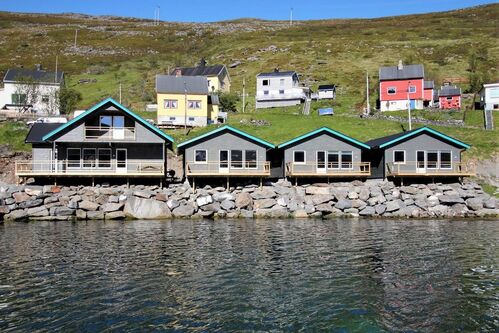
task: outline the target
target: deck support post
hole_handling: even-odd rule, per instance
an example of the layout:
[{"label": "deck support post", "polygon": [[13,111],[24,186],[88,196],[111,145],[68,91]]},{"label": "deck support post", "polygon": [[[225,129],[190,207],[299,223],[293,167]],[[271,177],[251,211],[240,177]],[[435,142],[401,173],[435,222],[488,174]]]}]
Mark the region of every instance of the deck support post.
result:
[{"label": "deck support post", "polygon": [[161,177],[160,180],[159,185],[162,190],[163,187],[163,180]]},{"label": "deck support post", "polygon": [[295,186],[298,186],[298,180],[296,176],[295,179]]},{"label": "deck support post", "polygon": [[227,177],[226,187],[227,193],[229,191],[230,185],[230,179],[231,178]]},{"label": "deck support post", "polygon": [[434,184],[435,183],[434,178],[433,176],[432,178],[432,183]]},{"label": "deck support post", "polygon": [[263,187],[263,179],[264,178],[260,177],[260,189],[264,188]]},{"label": "deck support post", "polygon": [[401,185],[404,186],[404,179],[405,178],[401,177]]},{"label": "deck support post", "polygon": [[57,179],[55,176],[54,181],[54,186],[57,186]]},{"label": "deck support post", "polygon": [[193,190],[195,193],[196,189],[196,184],[195,179],[197,178],[194,177],[192,178],[193,182]]},{"label": "deck support post", "polygon": [[127,176],[127,188],[131,187],[130,186],[129,182],[129,178]]},{"label": "deck support post", "polygon": [[92,179],[92,187],[96,186],[95,185],[95,181],[94,177],[90,178]]},{"label": "deck support post", "polygon": [[330,178],[328,176],[327,181],[328,185],[330,185]]}]

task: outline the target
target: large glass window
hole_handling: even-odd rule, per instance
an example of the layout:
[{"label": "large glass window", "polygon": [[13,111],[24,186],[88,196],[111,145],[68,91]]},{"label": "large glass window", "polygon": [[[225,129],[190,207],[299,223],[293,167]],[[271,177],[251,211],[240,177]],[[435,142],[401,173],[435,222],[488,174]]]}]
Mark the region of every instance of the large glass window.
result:
[{"label": "large glass window", "polygon": [[178,100],[169,99],[165,99],[164,102],[164,108],[167,109],[176,109],[178,105]]},{"label": "large glass window", "polygon": [[189,100],[188,103],[188,108],[191,109],[201,109],[201,101],[199,100]]},{"label": "large glass window", "polygon": [[83,150],[83,167],[86,168],[94,168],[96,165],[96,149],[86,148],[84,149]]},{"label": "large glass window", "polygon": [[242,162],[243,158],[243,155],[242,150],[231,150],[231,167],[234,168],[242,168],[243,164]]},{"label": "large glass window", "polygon": [[269,80],[263,80],[262,84],[264,85],[262,86],[269,86]]},{"label": "large glass window", "polygon": [[112,127],[112,116],[100,116],[100,126],[101,128],[106,127]]},{"label": "large glass window", "polygon": [[406,160],[405,157],[405,151],[397,150],[393,152],[393,162],[396,164],[404,164]]},{"label": "large glass window", "polygon": [[12,94],[11,97],[12,104],[19,105],[21,105],[26,104],[26,100],[27,100],[26,94]]},{"label": "large glass window", "polygon": [[438,164],[438,152],[434,151],[429,151],[431,152],[427,152],[427,168],[430,169],[436,169]]},{"label": "large glass window", "polygon": [[198,163],[206,163],[207,161],[207,151],[205,150],[195,150],[195,162]]},{"label": "large glass window", "polygon": [[98,149],[98,167],[101,168],[110,168],[111,166],[111,149],[107,148],[100,148],[102,149]]},{"label": "large glass window", "polygon": [[304,164],[305,162],[305,151],[294,151],[293,154],[293,162],[296,164]]},{"label": "large glass window", "polygon": [[78,148],[68,148],[67,151],[67,167],[70,168],[80,168],[81,166],[81,150]]},{"label": "large glass window", "polygon": [[344,169],[352,169],[353,167],[353,163],[352,165],[353,160],[353,156],[352,152],[342,152],[341,155],[341,168]]},{"label": "large glass window", "polygon": [[116,128],[121,128],[125,127],[125,120],[124,116],[113,116],[113,127]]},{"label": "large glass window", "polygon": [[229,158],[228,151],[226,150],[221,150],[219,153],[219,167],[222,169],[227,169],[229,166]]},{"label": "large glass window", "polygon": [[440,168],[445,169],[451,169],[452,167],[451,156],[451,152],[449,151],[443,151],[441,152],[440,153]]},{"label": "large glass window", "polygon": [[257,168],[257,151],[255,150],[246,150],[245,153],[245,158],[246,168]]},{"label": "large glass window", "polygon": [[328,153],[328,168],[331,169],[337,169],[340,167],[339,160],[339,152],[335,151],[331,151],[329,152]]}]

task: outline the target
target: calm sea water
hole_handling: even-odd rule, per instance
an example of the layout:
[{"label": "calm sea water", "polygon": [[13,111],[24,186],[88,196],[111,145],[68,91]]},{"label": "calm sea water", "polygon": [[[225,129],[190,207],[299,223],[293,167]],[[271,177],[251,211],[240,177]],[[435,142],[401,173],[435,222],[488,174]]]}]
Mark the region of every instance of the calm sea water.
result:
[{"label": "calm sea water", "polygon": [[319,221],[310,220],[252,221],[158,221],[65,223],[57,222],[0,224],[0,332],[30,332],[77,331],[81,332],[160,331],[193,332],[304,331],[351,332],[496,332],[499,324],[499,221],[409,221],[353,220]]}]

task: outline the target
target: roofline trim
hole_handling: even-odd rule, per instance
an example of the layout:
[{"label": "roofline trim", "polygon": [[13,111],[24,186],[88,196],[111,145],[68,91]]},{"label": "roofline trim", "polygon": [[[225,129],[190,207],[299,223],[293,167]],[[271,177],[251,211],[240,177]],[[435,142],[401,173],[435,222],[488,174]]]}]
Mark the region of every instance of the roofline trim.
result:
[{"label": "roofline trim", "polygon": [[123,111],[124,111],[133,118],[147,128],[151,130],[161,137],[173,143],[174,139],[154,126],[150,124],[138,115],[129,110],[121,104],[116,101],[113,98],[109,97],[99,103],[95,105],[86,111],[60,127],[52,131],[43,137],[42,140],[46,141],[54,135],[60,132],[66,128],[84,118],[107,103],[110,102]]},{"label": "roofline trim", "polygon": [[277,146],[278,149],[283,148],[303,139],[307,138],[314,135],[325,131],[336,136],[340,137],[361,147],[366,149],[370,149],[372,148],[368,145],[346,135],[331,129],[327,127],[322,127],[320,128],[315,130],[308,133],[302,135],[291,140],[284,142]]},{"label": "roofline trim", "polygon": [[472,146],[453,138],[446,135],[442,133],[425,126],[414,131],[400,137],[392,140],[383,144],[379,145],[379,148],[384,148],[392,144],[413,136],[422,132],[426,131],[444,139],[454,143],[464,148],[464,149],[468,149]]},{"label": "roofline trim", "polygon": [[225,125],[221,127],[201,135],[193,138],[178,145],[177,146],[178,150],[192,143],[200,140],[209,136],[220,132],[224,130],[228,130],[235,133],[239,134],[249,139],[253,140],[266,146],[270,148],[275,148],[275,145],[272,144],[264,140],[251,135],[245,132],[235,128],[228,125]]}]

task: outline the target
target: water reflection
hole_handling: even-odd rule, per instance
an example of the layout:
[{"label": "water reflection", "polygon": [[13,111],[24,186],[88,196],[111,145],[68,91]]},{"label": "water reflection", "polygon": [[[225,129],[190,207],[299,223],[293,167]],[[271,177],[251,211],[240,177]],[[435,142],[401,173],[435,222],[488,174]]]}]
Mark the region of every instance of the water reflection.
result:
[{"label": "water reflection", "polygon": [[498,255],[496,247],[499,231],[497,221],[405,221],[353,220],[321,221],[282,220],[278,221],[182,221],[113,222],[7,224],[0,226],[0,331],[125,331],[298,331],[412,331],[419,332],[494,331],[499,324]]}]

